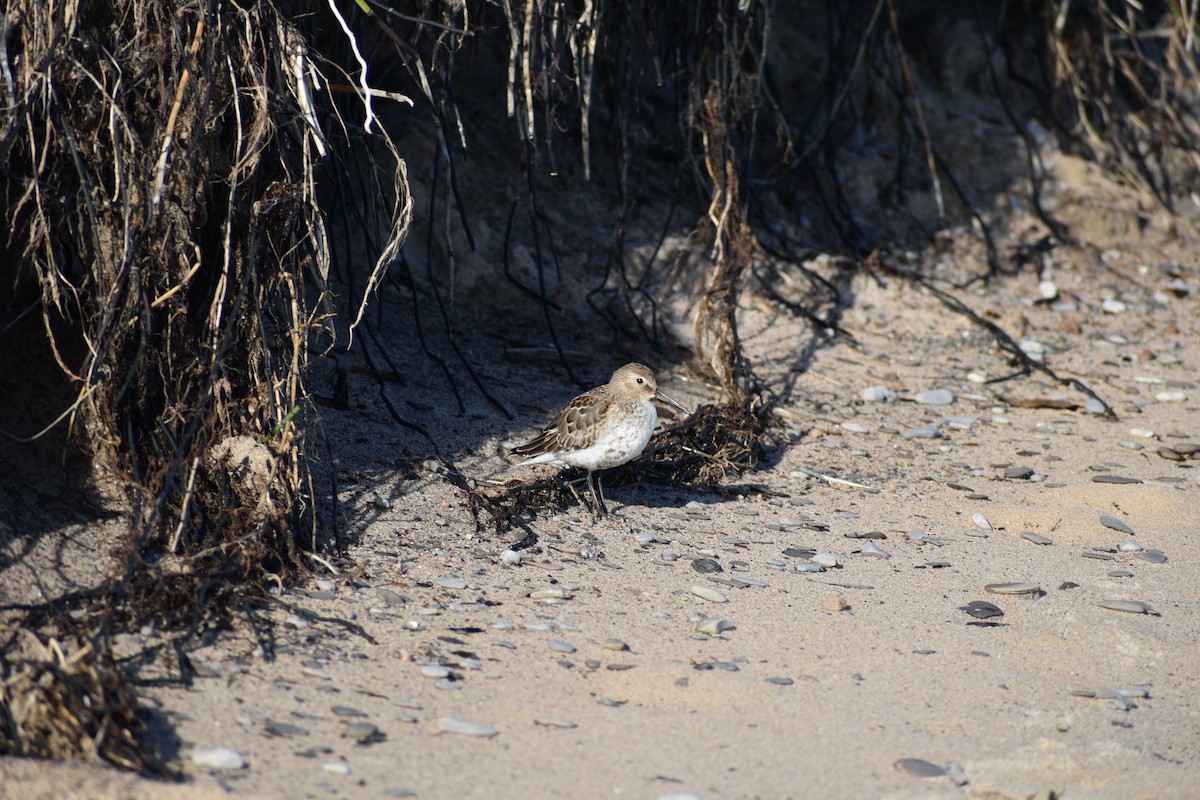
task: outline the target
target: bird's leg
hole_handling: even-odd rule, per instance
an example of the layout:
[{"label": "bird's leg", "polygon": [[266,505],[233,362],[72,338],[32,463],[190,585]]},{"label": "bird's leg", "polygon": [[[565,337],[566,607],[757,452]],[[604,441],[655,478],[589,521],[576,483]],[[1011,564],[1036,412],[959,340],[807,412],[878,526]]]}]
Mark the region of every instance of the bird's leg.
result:
[{"label": "bird's leg", "polygon": [[602,487],[602,481],[595,477],[593,471],[588,470],[587,475],[588,483],[592,493],[596,506],[596,517],[603,517],[609,514],[604,501]]}]

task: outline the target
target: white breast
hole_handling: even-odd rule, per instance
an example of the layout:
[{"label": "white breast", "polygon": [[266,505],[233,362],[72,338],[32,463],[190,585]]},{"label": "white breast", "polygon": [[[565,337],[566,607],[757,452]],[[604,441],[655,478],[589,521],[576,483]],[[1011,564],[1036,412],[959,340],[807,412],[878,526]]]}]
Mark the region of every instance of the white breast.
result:
[{"label": "white breast", "polygon": [[595,443],[585,449],[558,453],[555,462],[591,470],[608,469],[625,463],[637,457],[643,450],[651,437],[657,422],[657,411],[650,401],[641,401],[632,404],[613,406],[613,412],[601,425]]}]

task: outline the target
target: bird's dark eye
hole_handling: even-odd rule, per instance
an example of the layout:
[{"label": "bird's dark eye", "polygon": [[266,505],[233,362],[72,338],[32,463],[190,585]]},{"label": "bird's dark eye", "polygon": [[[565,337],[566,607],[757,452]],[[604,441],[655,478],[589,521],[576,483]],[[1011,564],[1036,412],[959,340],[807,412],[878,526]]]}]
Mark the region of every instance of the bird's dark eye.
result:
[{"label": "bird's dark eye", "polygon": [[644,379],[640,378],[638,378],[636,379],[638,384],[644,384]]}]

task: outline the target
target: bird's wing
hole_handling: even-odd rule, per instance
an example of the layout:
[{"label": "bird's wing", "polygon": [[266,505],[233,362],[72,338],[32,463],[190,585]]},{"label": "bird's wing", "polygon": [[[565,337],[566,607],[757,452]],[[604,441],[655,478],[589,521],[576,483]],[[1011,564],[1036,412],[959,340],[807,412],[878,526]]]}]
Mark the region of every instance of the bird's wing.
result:
[{"label": "bird's wing", "polygon": [[533,455],[550,452],[559,452],[583,449],[595,443],[602,418],[611,406],[613,401],[599,393],[589,392],[572,399],[539,435],[527,443],[513,449],[514,454]]}]

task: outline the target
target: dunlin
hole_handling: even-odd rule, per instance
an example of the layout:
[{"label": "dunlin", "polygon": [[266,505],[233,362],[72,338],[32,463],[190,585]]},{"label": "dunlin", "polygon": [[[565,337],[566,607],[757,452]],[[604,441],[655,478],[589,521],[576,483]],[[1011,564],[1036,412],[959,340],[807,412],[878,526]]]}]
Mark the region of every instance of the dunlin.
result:
[{"label": "dunlin", "polygon": [[532,456],[520,464],[546,464],[584,468],[587,472],[588,485],[600,517],[607,514],[601,483],[595,472],[624,464],[638,456],[649,441],[657,422],[657,413],[651,399],[657,398],[689,413],[685,406],[659,392],[651,369],[637,363],[629,363],[615,371],[607,384],[597,387],[574,398],[556,415],[551,423],[534,439],[513,449],[515,454]]}]

